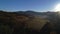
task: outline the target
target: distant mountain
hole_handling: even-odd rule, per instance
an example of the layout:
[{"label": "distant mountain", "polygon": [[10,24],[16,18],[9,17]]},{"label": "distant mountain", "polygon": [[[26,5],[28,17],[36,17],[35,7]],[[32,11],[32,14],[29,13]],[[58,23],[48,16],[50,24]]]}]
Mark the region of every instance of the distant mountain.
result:
[{"label": "distant mountain", "polygon": [[32,16],[36,16],[40,15],[43,16],[41,15],[46,15],[46,12],[41,12],[29,11],[18,11],[14,13],[20,14],[24,14]]}]

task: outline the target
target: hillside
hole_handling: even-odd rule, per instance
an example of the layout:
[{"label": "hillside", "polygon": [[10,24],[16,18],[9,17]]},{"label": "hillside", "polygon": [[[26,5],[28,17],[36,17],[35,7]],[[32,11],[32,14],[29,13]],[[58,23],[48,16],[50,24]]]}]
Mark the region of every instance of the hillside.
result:
[{"label": "hillside", "polygon": [[[45,26],[44,25],[46,24],[47,24],[48,20],[49,22],[50,20],[49,25],[47,25],[49,28],[53,30],[55,30],[56,29],[55,24],[57,26],[57,22],[56,21],[58,20],[56,14],[58,13],[52,12],[40,12],[28,11],[25,12],[23,11],[12,12],[0,11],[0,25],[1,23],[0,27],[2,27],[0,29],[2,33],[4,30],[5,33],[8,32],[11,34],[14,33],[15,29],[16,30],[16,33],[15,34],[19,33],[18,31],[17,33],[17,29],[19,32],[19,30],[24,31],[26,29],[28,29],[28,31],[32,31],[30,30],[34,31],[35,30],[37,32],[41,32],[39,31],[43,28],[44,29],[43,26],[44,26],[44,27],[47,27]],[[56,19],[56,20],[55,21],[55,19]],[[57,28],[57,29],[58,29],[59,28]],[[26,34],[26,31],[25,32]]]}]

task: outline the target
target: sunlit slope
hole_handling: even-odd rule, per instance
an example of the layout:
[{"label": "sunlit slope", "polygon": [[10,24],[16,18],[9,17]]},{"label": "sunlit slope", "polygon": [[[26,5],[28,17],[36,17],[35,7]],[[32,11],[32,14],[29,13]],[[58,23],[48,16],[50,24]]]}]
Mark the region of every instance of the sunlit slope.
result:
[{"label": "sunlit slope", "polygon": [[48,19],[40,18],[39,16],[35,16],[32,20],[28,21],[27,24],[28,28],[35,29],[35,30],[39,30],[46,24],[47,20]]},{"label": "sunlit slope", "polygon": [[14,13],[2,12],[0,12],[0,23],[5,24],[15,25],[14,26],[14,27],[18,27],[19,29],[20,26],[24,26],[21,24],[24,23],[26,28],[32,29],[39,30],[46,24],[47,20],[48,19],[45,19],[39,16],[35,16],[33,17],[31,16],[27,17],[23,15],[18,15]]}]

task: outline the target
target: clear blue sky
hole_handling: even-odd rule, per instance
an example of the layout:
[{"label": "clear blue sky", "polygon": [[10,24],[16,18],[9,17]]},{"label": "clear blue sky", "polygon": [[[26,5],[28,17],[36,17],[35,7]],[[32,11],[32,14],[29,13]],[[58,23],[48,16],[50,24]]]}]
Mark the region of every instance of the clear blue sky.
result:
[{"label": "clear blue sky", "polygon": [[0,10],[6,10],[13,11],[18,10],[16,11],[22,10],[20,11],[24,10],[28,10],[41,11],[45,11],[52,10],[54,7],[54,5],[57,5],[55,4],[60,2],[60,0],[0,0]]}]

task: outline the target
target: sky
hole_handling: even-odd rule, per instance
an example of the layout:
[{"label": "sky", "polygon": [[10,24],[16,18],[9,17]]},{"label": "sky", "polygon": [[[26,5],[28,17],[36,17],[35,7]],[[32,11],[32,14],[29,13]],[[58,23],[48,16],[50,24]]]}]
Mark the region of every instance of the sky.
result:
[{"label": "sky", "polygon": [[31,10],[40,12],[43,11],[49,11],[54,9],[55,5],[58,5],[56,4],[60,2],[60,0],[0,0],[0,10],[4,10],[11,11],[22,11]]}]

